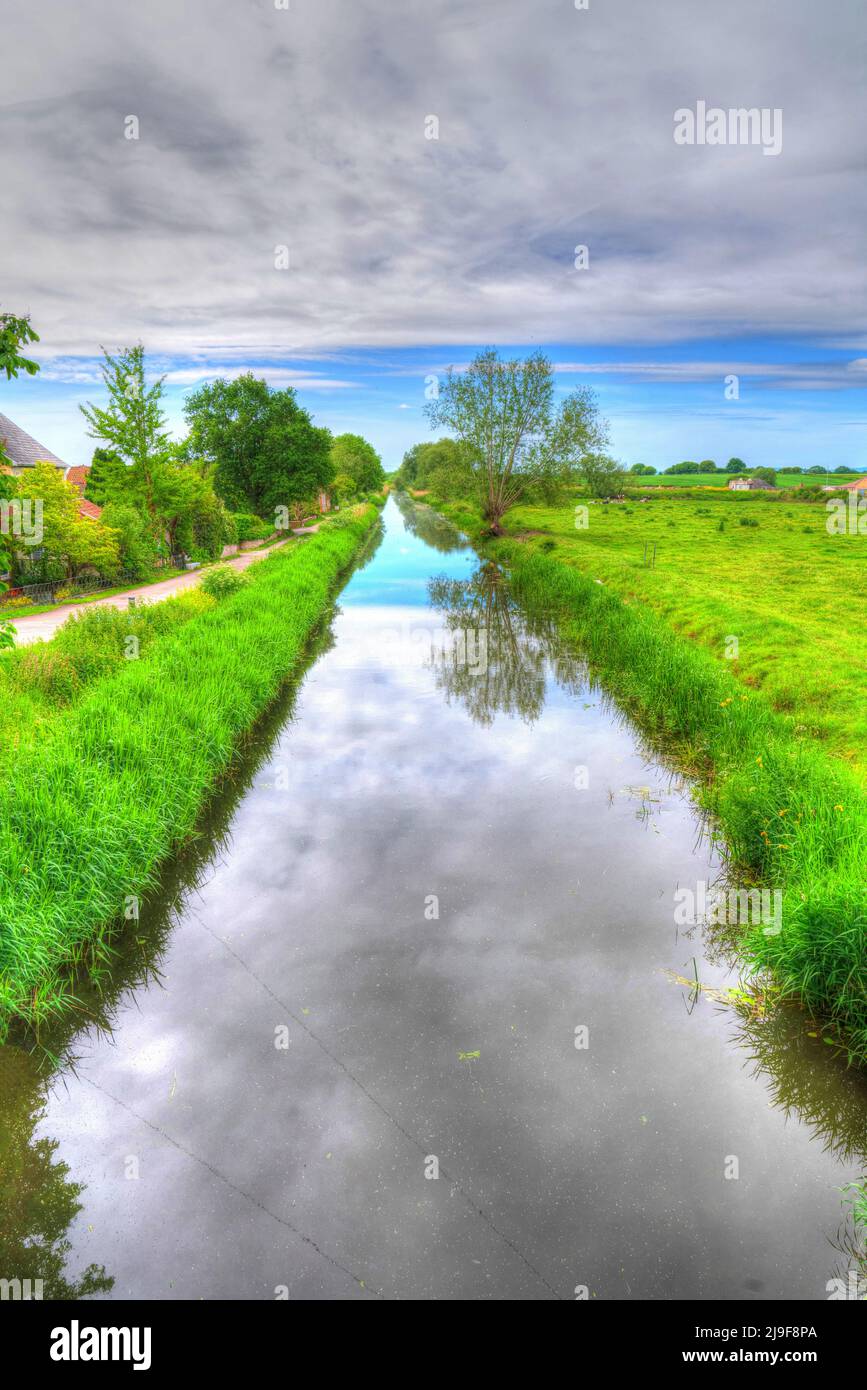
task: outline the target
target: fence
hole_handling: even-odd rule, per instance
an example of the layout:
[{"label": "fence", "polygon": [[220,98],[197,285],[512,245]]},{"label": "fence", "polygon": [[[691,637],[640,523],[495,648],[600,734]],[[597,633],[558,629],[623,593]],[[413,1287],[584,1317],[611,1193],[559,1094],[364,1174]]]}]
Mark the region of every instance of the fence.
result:
[{"label": "fence", "polygon": [[[136,576],[128,571],[121,571],[110,578],[91,576],[84,576],[75,580],[60,580],[29,585],[12,586],[4,593],[0,594],[0,609],[9,605],[11,600],[26,599],[28,604],[37,605],[67,602],[72,599],[87,597],[102,590],[120,588],[134,585],[139,582]],[[63,594],[62,600],[55,597],[59,592]]]}]

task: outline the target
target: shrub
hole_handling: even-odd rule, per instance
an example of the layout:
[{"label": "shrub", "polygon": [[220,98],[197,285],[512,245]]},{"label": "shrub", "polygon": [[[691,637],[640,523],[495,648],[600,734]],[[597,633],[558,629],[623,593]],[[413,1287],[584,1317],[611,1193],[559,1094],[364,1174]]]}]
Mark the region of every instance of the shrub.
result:
[{"label": "shrub", "polygon": [[208,571],[203,577],[201,587],[206,594],[218,600],[223,599],[237,592],[246,582],[244,576],[228,566],[223,565]]},{"label": "shrub", "polygon": [[269,537],[274,529],[273,524],[266,522],[259,517],[251,513],[236,513],[231,515],[237,530],[237,542],[242,543],[257,540],[263,540]]},{"label": "shrub", "polygon": [[33,687],[49,700],[58,704],[68,704],[76,697],[80,683],[74,664],[68,655],[45,643],[37,643],[21,652],[17,673],[19,682],[25,686]]}]

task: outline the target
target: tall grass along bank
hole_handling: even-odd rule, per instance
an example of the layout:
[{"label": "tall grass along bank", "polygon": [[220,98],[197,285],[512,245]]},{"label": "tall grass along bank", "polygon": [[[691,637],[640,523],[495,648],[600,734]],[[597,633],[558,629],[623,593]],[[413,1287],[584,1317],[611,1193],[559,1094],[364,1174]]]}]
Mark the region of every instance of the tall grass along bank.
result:
[{"label": "tall grass along bank", "polygon": [[[751,881],[782,892],[782,928],[776,935],[759,926],[744,928],[738,944],[743,961],[754,971],[769,970],[782,994],[798,998],[812,1015],[825,1020],[824,1036],[844,1044],[850,1056],[867,1062],[867,797],[861,772],[829,754],[798,716],[774,709],[762,691],[751,687],[703,646],[673,631],[666,617],[641,603],[625,601],[610,587],[566,560],[509,538],[484,544],[485,550],[508,565],[515,594],[533,611],[550,616],[562,636],[580,650],[602,685],[648,734],[699,780],[701,804],[711,813],[729,849],[732,867]],[[480,518],[466,503],[433,501],[456,523],[479,541]]]},{"label": "tall grass along bank", "polygon": [[0,1038],[15,1017],[37,1025],[72,1003],[67,967],[104,956],[106,931],[115,922],[135,915],[135,903],[156,881],[158,865],[192,833],[206,795],[230,762],[240,739],[265,709],[296,664],[313,629],[329,606],[336,582],[371,529],[378,513],[370,505],[259,563],[241,589],[154,642],[145,659],[124,661],[123,667],[92,684],[74,706],[54,720],[45,736],[19,749],[0,786]]},{"label": "tall grass along bank", "polygon": [[782,893],[782,928],[777,935],[752,928],[740,943],[745,957],[755,968],[770,967],[783,993],[797,995],[811,1012],[834,1021],[852,1053],[867,1059],[867,798],[855,774],[808,740],[796,736],[794,720],[775,713],[760,695],[749,691],[703,649],[680,638],[654,612],[628,604],[583,573],[538,554],[525,555],[508,543],[497,547],[498,556],[509,561],[514,592],[533,609],[552,613],[564,638],[578,645],[604,686],[637,721],[703,779],[702,802],[714,816],[736,864]]}]

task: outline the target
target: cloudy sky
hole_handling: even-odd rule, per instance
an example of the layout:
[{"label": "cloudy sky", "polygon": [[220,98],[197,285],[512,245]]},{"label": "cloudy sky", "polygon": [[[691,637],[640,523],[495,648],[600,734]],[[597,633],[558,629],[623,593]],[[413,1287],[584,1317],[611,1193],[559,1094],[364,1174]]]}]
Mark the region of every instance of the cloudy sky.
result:
[{"label": "cloudy sky", "polygon": [[[203,378],[253,368],[277,385],[292,384],[319,423],[367,434],[392,468],[408,445],[428,434],[422,411],[425,378],[490,343],[516,353],[544,345],[558,367],[558,386],[595,385],[619,457],[663,467],[682,458],[741,456],[754,464],[849,463],[867,472],[867,275],[864,265],[867,21],[863,0],[730,0],[717,4],[682,0],[523,0],[274,0],[79,0],[6,1],[3,13],[4,79],[0,107],[2,309],[30,313],[41,338],[39,378],[0,385],[0,408],[70,462],[88,462],[91,450],[76,403],[99,396],[98,350],[141,340],[167,380],[171,421],[180,429],[184,392]],[[754,107],[780,111],[782,150],[767,156],[760,145],[678,145],[673,113],[702,101],[719,108]],[[739,377],[739,399],[725,399],[725,378]],[[588,268],[575,268],[576,246],[588,247]]]}]

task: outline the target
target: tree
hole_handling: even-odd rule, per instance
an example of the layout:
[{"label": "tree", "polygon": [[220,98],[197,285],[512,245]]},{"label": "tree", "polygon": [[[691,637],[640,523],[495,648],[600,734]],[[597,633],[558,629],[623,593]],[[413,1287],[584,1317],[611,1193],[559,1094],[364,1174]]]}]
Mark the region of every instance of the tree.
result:
[{"label": "tree", "polygon": [[716,473],[716,463],[712,460],[703,460],[698,464],[697,471],[700,474],[707,474]]},{"label": "tree", "polygon": [[39,365],[21,354],[21,348],[29,343],[40,341],[39,336],[31,327],[29,316],[20,317],[4,312],[0,317],[0,371],[5,371],[7,380],[17,377],[21,370],[32,376],[39,372]]},{"label": "tree", "polygon": [[767,482],[772,486],[776,486],[776,470],[770,467],[759,467],[752,470],[751,476],[761,479]]},{"label": "tree", "polygon": [[531,487],[555,488],[577,477],[583,458],[598,451],[606,441],[606,428],[597,415],[595,397],[586,387],[569,394],[555,411],[553,404],[553,367],[540,351],[523,360],[502,361],[493,348],[477,355],[466,372],[456,373],[450,368],[436,398],[426,404],[425,411],[432,426],[446,426],[463,445],[461,460],[464,481],[475,495],[491,535],[502,535],[502,519]]},{"label": "tree", "polygon": [[464,446],[458,441],[447,436],[438,440],[419,443],[407,451],[395,479],[397,487],[433,490],[446,496],[459,490],[466,478],[467,466]]},{"label": "tree", "polygon": [[694,474],[698,471],[698,464],[693,461],[684,461],[670,466],[664,471],[669,475]]},{"label": "tree", "polygon": [[169,454],[170,441],[162,408],[164,378],[160,378],[150,387],[146,386],[144,347],[140,343],[113,356],[104,350],[102,377],[110,400],[106,408],[87,404],[79,407],[89,426],[88,433],[93,438],[102,440],[128,466],[131,491],[146,508],[155,534],[160,529],[155,500],[158,475]]},{"label": "tree", "polygon": [[725,466],[725,471],[729,473],[740,473],[746,471],[746,466],[742,460],[735,457],[730,458]]},{"label": "tree", "polygon": [[148,578],[153,571],[156,558],[156,550],[152,533],[139,510],[129,504],[118,501],[110,501],[104,506],[100,522],[114,533],[117,539],[120,566],[138,579]]},{"label": "tree", "polygon": [[380,457],[369,442],[359,435],[346,433],[334,438],[331,448],[331,462],[335,474],[347,474],[354,480],[356,492],[362,493],[376,490],[382,486],[385,476]]},{"label": "tree", "polygon": [[314,426],[308,413],[299,406],[293,389],[273,390],[262,380],[247,372],[233,381],[222,379],[204,385],[188,397],[184,411],[190,430],[189,446],[193,453],[215,466],[214,483],[218,495],[233,510],[248,511],[263,517],[296,500],[308,501],[332,482],[331,432]]},{"label": "tree", "polygon": [[650,476],[656,474],[656,469],[652,466],[639,463],[635,463],[628,470],[630,474],[638,476]]},{"label": "tree", "polygon": [[[16,479],[19,498],[41,503],[42,547],[48,556],[58,561],[69,578],[73,578],[85,568],[93,568],[102,574],[111,574],[119,568],[119,547],[116,535],[100,522],[82,518],[79,513],[79,495],[77,489],[65,481],[58,467],[46,461],[39,461],[27,474]],[[27,552],[20,542],[16,547],[16,556]]]},{"label": "tree", "polygon": [[627,475],[617,461],[602,453],[586,455],[582,462],[581,473],[586,487],[591,497],[602,499],[620,496]]},{"label": "tree", "polygon": [[[0,317],[0,371],[5,371],[7,381],[18,376],[20,370],[34,376],[39,370],[39,364],[23,355],[20,349],[30,343],[39,341],[39,336],[32,327],[28,316],[17,316],[4,312]],[[15,639],[13,625],[0,619],[0,650],[14,646]],[[12,560],[12,548],[6,544],[4,535],[0,531],[0,571],[6,572]],[[0,482],[0,499],[9,499],[13,494],[15,486],[8,482]],[[2,465],[9,465],[9,460],[0,440],[0,476],[2,476]],[[6,585],[0,580],[0,593],[5,591]]]},{"label": "tree", "polygon": [[112,501],[121,502],[129,486],[129,468],[113,449],[97,447],[94,451],[85,487],[85,497],[101,507]]},{"label": "tree", "polygon": [[338,474],[333,480],[331,486],[331,491],[336,495],[338,502],[342,503],[355,495],[357,489],[354,478],[347,474]]}]

